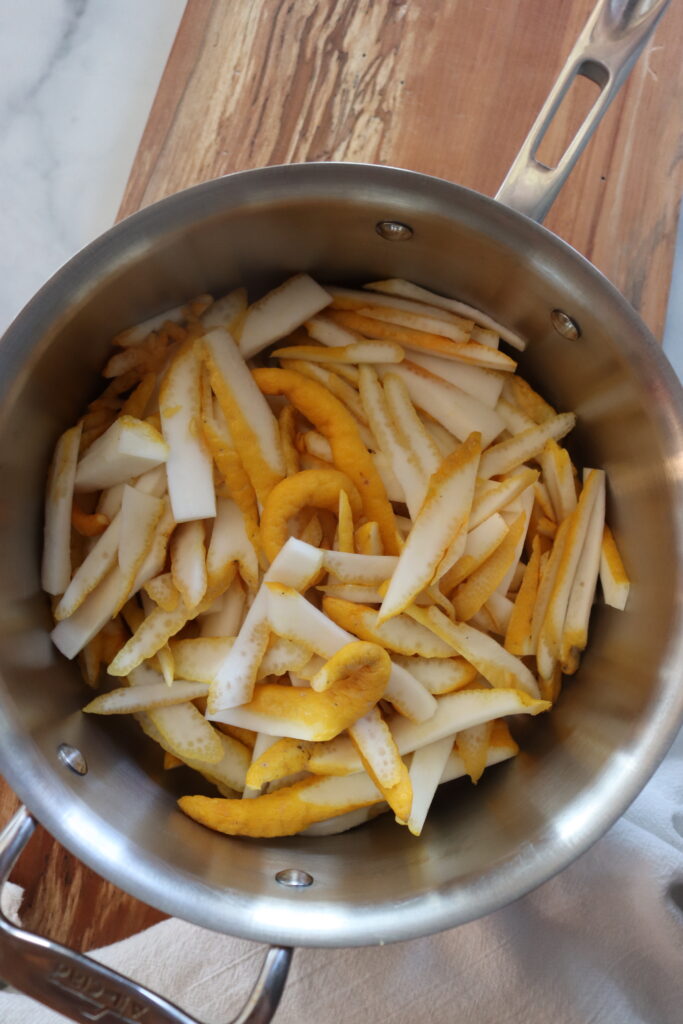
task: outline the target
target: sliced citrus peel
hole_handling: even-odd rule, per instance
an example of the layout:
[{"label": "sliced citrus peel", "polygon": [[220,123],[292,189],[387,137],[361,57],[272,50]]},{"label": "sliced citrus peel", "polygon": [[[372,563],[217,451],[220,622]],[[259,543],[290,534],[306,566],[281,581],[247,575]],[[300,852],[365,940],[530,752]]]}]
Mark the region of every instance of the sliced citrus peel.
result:
[{"label": "sliced citrus peel", "polygon": [[[439,697],[436,711],[432,718],[422,723],[411,722],[396,714],[387,720],[399,753],[403,757],[429,744],[448,737],[452,740],[455,734],[465,729],[514,714],[529,714],[534,716],[548,710],[551,704],[547,701],[535,699],[518,690],[509,688],[489,689],[470,688]],[[314,746],[307,767],[312,774],[343,776],[361,771],[362,765],[358,754],[349,737],[340,736],[332,741]]]},{"label": "sliced citrus peel", "polygon": [[117,563],[120,528],[120,516],[116,515],[107,529],[99,538],[85,559],[77,569],[54,610],[54,617],[57,622],[66,619],[74,613],[88,596]]},{"label": "sliced citrus peel", "polygon": [[[304,360],[286,360],[284,369],[297,373],[320,384],[342,403],[352,415],[362,440],[367,444],[367,422],[360,398],[354,386],[343,380],[330,368]],[[366,432],[364,436],[363,432],[364,428]]]},{"label": "sliced citrus peel", "polygon": [[101,512],[87,513],[74,501],[71,513],[71,524],[75,531],[82,536],[87,537],[93,537],[101,535],[107,528],[110,522],[109,518]]},{"label": "sliced citrus peel", "polygon": [[143,588],[146,594],[158,605],[166,611],[173,611],[177,607],[180,595],[173,581],[171,573],[169,572],[155,577],[147,582]]},{"label": "sliced citrus peel", "polygon": [[[290,588],[269,584],[269,615],[271,626],[277,634],[306,643],[318,654],[326,658],[332,657],[339,649],[355,639],[353,635],[337,625],[326,615]],[[415,721],[425,720],[433,714],[436,706],[434,699],[419,682],[404,669],[392,662],[390,676],[385,695],[385,699],[391,702],[400,713]]]},{"label": "sliced citrus peel", "polygon": [[410,282],[398,278],[374,282],[364,286],[368,290],[394,296],[403,296],[409,299],[414,299],[421,303],[442,308],[458,315],[472,320],[486,328],[490,329],[514,347],[520,350],[526,349],[526,341],[515,332],[505,327],[484,312],[460,301],[437,294]]},{"label": "sliced citrus peel", "polygon": [[397,554],[400,547],[392,509],[368,451],[361,439],[354,419],[344,406],[322,386],[291,370],[271,369],[258,369],[252,374],[262,393],[269,395],[285,394],[292,403],[329,440],[333,453],[336,467],[347,475],[358,488],[366,518],[378,522],[385,551],[389,554]]},{"label": "sliced citrus peel", "polygon": [[413,797],[412,784],[406,767],[397,749],[392,736],[377,706],[367,713],[349,728],[349,735],[358,752],[364,768],[395,814],[398,821],[402,823],[406,822],[410,815]]},{"label": "sliced citrus peel", "polygon": [[205,328],[222,327],[232,330],[236,320],[245,314],[247,307],[247,297],[246,288],[238,287],[212,303],[201,315],[201,322]]},{"label": "sliced citrus peel", "polygon": [[174,357],[163,379],[159,393],[159,410],[162,430],[169,452],[167,466],[169,493],[174,517],[177,523],[215,516],[215,502],[211,458],[198,427],[200,420],[200,391],[201,353],[197,342],[187,342]]},{"label": "sliced citrus peel", "polygon": [[290,278],[249,307],[246,311],[239,333],[240,349],[245,359],[256,354],[273,342],[285,336],[329,304],[330,297],[309,275],[299,274]]},{"label": "sliced citrus peel", "polygon": [[385,651],[376,645],[356,640],[334,655],[325,666],[323,679],[328,683],[323,693],[312,687],[301,688],[269,683],[255,685],[251,701],[245,704],[220,711],[220,721],[265,732],[273,735],[285,735],[295,739],[321,741],[331,739],[346,729],[369,711],[384,694],[391,670],[391,662]]},{"label": "sliced citrus peel", "polygon": [[477,676],[477,669],[463,658],[456,656],[448,658],[424,658],[417,656],[410,657],[399,655],[394,655],[392,660],[403,667],[418,679],[426,688],[429,692],[435,695],[441,695],[461,689],[473,681]]},{"label": "sliced citrus peel", "polygon": [[[369,419],[358,391],[371,371],[359,361],[363,358],[381,358],[383,351],[401,357],[392,340],[375,342],[334,322],[337,309],[375,320],[375,331],[400,329],[421,332],[441,342],[461,343],[478,359],[478,348],[489,350],[488,361],[500,357],[496,330],[461,319],[439,295],[426,304],[424,294],[374,299],[371,294],[331,288],[333,310],[307,320],[308,334],[334,351],[321,356],[329,362],[327,368],[315,362],[317,350],[292,351],[290,346],[309,345],[303,327],[289,333],[286,343],[290,350],[286,355],[307,355],[309,359],[287,360],[288,366],[300,368],[303,374],[342,399],[361,445],[385,483],[385,491],[397,502],[410,495],[410,519],[395,513],[390,521],[396,537],[392,568],[380,570],[367,564],[341,569],[361,578],[358,582],[344,582],[316,559],[317,572],[305,578],[303,573],[283,574],[284,584],[272,578],[255,599],[260,639],[250,656],[250,692],[257,680],[280,690],[316,692],[308,683],[320,684],[327,660],[354,638],[313,606],[321,598],[314,590],[307,599],[287,584],[298,581],[303,590],[313,584],[334,600],[343,594],[342,607],[356,601],[361,605],[353,620],[359,631],[372,638],[386,627],[393,640],[401,631],[413,641],[412,631],[421,631],[420,644],[432,656],[398,655],[391,666],[384,698],[354,725],[331,741],[304,741],[311,754],[306,765],[300,755],[296,773],[282,774],[272,782],[286,787],[305,771],[332,770],[331,747],[336,749],[335,771],[354,771],[372,785],[349,734],[367,718],[375,732],[382,725],[388,698],[404,717],[436,727],[444,715],[430,690],[449,698],[476,686],[478,668],[494,678],[499,693],[502,681],[513,679],[516,688],[528,683],[523,662],[508,662],[493,638],[514,634],[514,616],[524,610],[522,598],[535,591],[534,607],[523,622],[522,647],[534,657],[542,675],[540,682],[542,695],[553,702],[559,694],[562,672],[576,672],[587,637],[588,616],[598,573],[604,516],[604,488],[598,489],[590,510],[583,494],[577,506],[576,472],[566,452],[553,439],[567,425],[553,409],[514,375],[415,350],[415,358],[398,364],[377,364],[382,383],[373,377],[382,402],[386,440],[380,445],[377,426],[370,432],[365,421]],[[259,515],[271,481],[258,498],[243,465],[244,450],[255,456],[248,464],[252,467],[268,451],[273,415],[243,408],[245,394],[239,393],[237,424],[241,415],[254,437],[256,448],[238,450],[220,404],[214,397],[206,365],[196,375],[197,342],[213,321],[241,335],[244,324],[245,298],[243,293],[213,307],[214,316],[207,312],[208,298],[180,313],[186,327],[167,321],[141,341],[139,351],[116,357],[106,371],[118,373],[101,396],[92,403],[82,421],[80,452],[85,453],[102,437],[111,447],[109,462],[99,470],[118,473],[135,465],[137,472],[108,487],[91,502],[76,506],[72,519],[76,529],[94,535],[91,543],[72,542],[75,566],[98,544],[96,530],[105,535],[112,521],[122,512],[122,500],[126,494],[126,525],[131,526],[131,508],[160,515],[154,530],[136,528],[117,546],[118,565],[105,560],[93,575],[93,561],[73,591],[79,606],[55,629],[55,639],[70,657],[84,645],[84,672],[91,683],[96,683],[102,665],[132,658],[125,623],[137,642],[148,629],[147,642],[159,647],[146,664],[130,672],[130,682],[139,672],[154,677],[155,692],[163,706],[135,713],[159,742],[159,735],[149,718],[152,713],[183,713],[185,707],[203,710],[206,698],[198,696],[196,708],[188,703],[168,704],[179,697],[178,686],[190,688],[187,693],[218,693],[217,680],[233,653],[235,635],[244,631],[244,589],[236,576],[235,562],[253,594],[259,584],[259,559],[263,568],[267,565],[259,540]],[[217,541],[212,574],[199,558],[196,565],[204,570],[211,591],[200,599],[186,573],[176,588],[165,556],[169,538],[176,525],[167,494],[166,456],[140,478],[140,456],[145,456],[145,442],[154,440],[154,434],[143,437],[135,421],[144,429],[160,431],[163,423],[156,390],[163,367],[176,365],[191,352],[194,365],[184,378],[187,394],[176,408],[166,403],[167,420],[190,417],[190,433],[199,437],[215,463],[212,485],[218,499],[234,509],[231,499],[240,493],[239,543],[236,532],[190,519],[195,536]],[[435,571],[435,579],[415,595],[409,608],[430,616],[442,614],[459,636],[456,644],[452,629],[426,627],[403,613],[378,627],[376,611],[367,605],[386,599],[391,577],[395,575],[402,538],[413,536],[423,498],[426,480],[437,471],[442,456],[449,457],[457,447],[456,433],[469,433],[475,424],[481,424],[485,449],[504,425],[514,437],[485,451],[466,525],[449,543]],[[314,551],[322,545],[343,549],[330,554],[348,558],[381,556],[387,548],[377,520],[368,518],[365,500],[356,525],[347,492],[341,489],[335,511],[305,507],[288,524],[295,536],[305,537]],[[275,430],[275,453],[289,474],[311,468],[340,469],[333,444],[308,413],[272,394],[266,402],[282,419],[283,431]],[[465,767],[475,779],[483,766],[489,724],[466,723],[458,716]],[[261,722],[241,732],[238,725],[222,725],[254,746],[254,761],[273,744],[273,722]],[[177,616],[184,604],[190,618],[181,616],[182,623],[198,620],[186,636],[208,632],[197,640],[163,641],[168,621],[161,630],[160,611]],[[230,796],[244,788],[245,766],[237,786],[220,771],[209,772],[206,761],[186,757],[186,761],[213,780],[224,795]],[[474,566],[471,557],[475,545],[468,542],[481,525],[483,536],[499,535],[497,544]],[[464,418],[460,427],[446,404],[440,414],[450,429],[429,417],[440,406],[433,396],[441,394],[463,399],[458,414]],[[382,809],[381,794],[376,786],[378,802],[349,813],[363,820]],[[175,536],[171,569],[181,570],[177,553],[188,530],[182,524]],[[525,594],[526,567],[520,560],[527,523],[529,532],[526,549],[531,565]],[[448,747],[454,736],[445,736],[440,757],[463,764]],[[404,378],[405,373],[419,382],[421,399],[412,398]],[[429,800],[439,779],[433,765],[428,785],[420,791]],[[448,633],[447,654],[434,657],[434,647],[444,642],[437,633]],[[492,590],[491,564],[482,565],[496,553],[498,585]],[[469,618],[473,633],[455,620],[456,612],[447,594],[458,603],[458,616]],[[542,478],[522,462],[534,458],[543,470]],[[342,825],[338,815],[321,826],[332,832]],[[418,807],[414,800],[411,812],[413,830],[419,830]],[[118,429],[128,447],[109,442]],[[143,692],[133,697],[124,690],[123,703],[143,699]],[[245,558],[230,557],[235,546],[244,548]],[[282,455],[287,437],[292,449],[288,461]],[[476,606],[465,607],[465,599],[476,593]],[[583,492],[596,488],[588,473]],[[374,573],[384,577],[371,584],[363,581]],[[229,386],[234,389],[239,369],[229,376]],[[393,447],[404,461],[387,458]],[[389,790],[397,781],[383,778],[382,785]],[[143,595],[126,600],[127,593],[136,593],[145,586]],[[486,587],[482,587],[483,568],[490,572]],[[415,466],[414,481],[402,468]],[[203,678],[184,683],[192,671]],[[465,649],[471,662],[452,652]],[[356,364],[341,361],[351,354],[356,357]],[[406,807],[405,801],[397,816],[403,821]],[[372,775],[376,770],[366,758],[365,765]],[[153,683],[142,676],[137,687]],[[396,715],[391,722],[399,727],[403,719]],[[115,614],[122,601],[126,601],[120,617]],[[513,526],[517,544],[508,535]],[[184,661],[190,672],[180,674]],[[131,497],[131,484],[140,493]],[[457,569],[445,576],[457,560]],[[156,609],[150,595],[159,599]],[[518,607],[510,598],[518,595]],[[545,435],[544,447],[536,450]],[[199,393],[199,411],[197,415],[197,388]],[[480,678],[481,687],[490,685]],[[224,351],[218,357],[225,363]]]},{"label": "sliced citrus peel", "polygon": [[368,363],[400,363],[404,358],[404,350],[398,345],[391,342],[360,340],[341,347],[330,348],[308,345],[294,345],[275,350],[272,354],[274,358],[289,359],[301,359],[330,364],[341,363],[359,364]]},{"label": "sliced citrus peel", "polygon": [[175,663],[175,670],[179,678],[210,684],[214,681],[217,669],[231,649],[234,642],[234,637],[201,637],[171,640],[169,644]]},{"label": "sliced citrus peel", "polygon": [[538,593],[540,581],[541,552],[539,539],[534,538],[531,557],[525,569],[523,578],[505,634],[504,646],[511,653],[519,657],[528,656],[534,653],[532,634],[533,615]]},{"label": "sliced citrus peel", "polygon": [[563,633],[561,657],[564,671],[569,674],[568,664],[571,650],[582,651],[586,648],[588,641],[588,625],[600,568],[601,548],[605,523],[605,486],[600,486],[595,500],[580,558],[577,567],[568,604]]},{"label": "sliced citrus peel", "polygon": [[369,521],[360,525],[355,532],[354,539],[354,544],[356,551],[360,554],[367,556],[379,556],[383,555],[383,547],[378,525],[375,521]]},{"label": "sliced citrus peel", "polygon": [[407,820],[409,831],[417,837],[421,834],[431,803],[439,785],[450,754],[453,747],[453,740],[451,736],[446,736],[415,751],[412,758],[409,775],[413,796],[411,810]]},{"label": "sliced citrus peel", "polygon": [[201,638],[209,638],[216,637],[220,638],[236,636],[244,619],[246,595],[239,578],[234,578],[227,590],[198,618]]},{"label": "sliced citrus peel", "polygon": [[345,473],[334,469],[324,470],[304,470],[280,481],[270,492],[264,503],[261,516],[261,543],[267,558],[272,562],[289,537],[288,524],[290,519],[306,507],[323,508],[338,514],[340,492],[344,492],[348,498],[353,514],[359,517],[362,507],[361,499],[354,484]]},{"label": "sliced citrus peel", "polygon": [[[178,802],[180,809],[197,822],[225,834],[265,838],[297,834],[315,824],[379,804],[385,799],[367,774],[360,772],[346,777],[310,778],[249,801],[193,796],[182,797]],[[516,755],[518,748],[501,722],[499,731],[495,728],[486,765],[495,765]],[[465,775],[464,765],[456,752],[452,751],[447,760],[440,781],[444,783]]]},{"label": "sliced citrus peel", "polygon": [[497,513],[493,514],[468,532],[462,556],[452,566],[440,579],[439,585],[443,593],[448,594],[461,582],[471,576],[496,550],[505,538],[508,532],[508,527],[502,516]]},{"label": "sliced citrus peel", "polygon": [[429,476],[408,444],[401,428],[396,429],[396,424],[391,417],[383,389],[373,369],[368,366],[361,366],[359,377],[359,392],[367,418],[380,451],[387,461],[393,477],[397,481],[402,497],[405,501],[412,517],[416,516],[424,498]]},{"label": "sliced citrus peel", "polygon": [[[159,719],[141,711],[134,716],[145,733],[167,752],[178,758],[185,764],[197,771],[218,787],[219,791],[231,796],[243,790],[250,757],[248,746],[235,737],[213,730],[213,736],[217,738],[220,749],[220,756],[218,760],[207,760],[192,750],[188,755],[183,738],[182,722]],[[190,713],[193,722],[195,716]],[[215,748],[212,757],[216,755]]]},{"label": "sliced citrus peel", "polygon": [[437,472],[430,478],[426,496],[417,518],[414,523],[389,584],[379,615],[380,623],[404,611],[418,593],[438,578],[439,565],[455,539],[465,533],[472,503],[481,447],[480,435],[474,432],[468,440],[445,459]]},{"label": "sliced citrus peel", "polygon": [[391,341],[405,348],[423,351],[450,359],[488,368],[513,371],[517,365],[510,357],[501,352],[475,342],[455,342],[446,337],[433,334],[420,329],[387,322],[349,310],[350,311],[333,311],[329,315],[335,323],[355,331],[369,339]]},{"label": "sliced citrus peel", "polygon": [[562,644],[567,608],[576,572],[599,490],[604,490],[604,471],[589,469],[578,503],[565,522],[568,526],[555,580],[538,640],[537,661],[540,675],[546,680],[552,677],[555,667],[562,654]]},{"label": "sliced citrus peel", "polygon": [[174,532],[170,545],[171,559],[171,577],[175,587],[188,609],[192,610],[200,603],[206,592],[208,584],[206,557],[204,524],[199,520],[181,523]]},{"label": "sliced citrus peel", "polygon": [[247,785],[253,789],[262,790],[265,785],[305,770],[310,757],[313,745],[309,741],[295,740],[285,737],[277,740],[258,756],[254,756],[248,771],[246,779]]},{"label": "sliced citrus peel", "polygon": [[534,698],[538,697],[538,686],[531,672],[522,661],[512,655],[493,639],[471,626],[452,622],[437,608],[420,608],[413,604],[407,611],[412,618],[429,629],[477,669],[479,673],[495,687],[514,687]]},{"label": "sliced citrus peel", "polygon": [[527,460],[538,455],[550,439],[559,440],[573,429],[576,419],[574,413],[562,413],[540,424],[497,444],[486,451],[482,457],[478,474],[485,479],[511,471]]},{"label": "sliced citrus peel", "polygon": [[458,753],[461,757],[467,773],[474,784],[478,782],[486,766],[489,745],[494,722],[489,721],[459,731],[456,736],[456,745]]},{"label": "sliced citrus peel", "polygon": [[50,468],[46,493],[44,539],[41,582],[44,590],[51,595],[63,594],[69,585],[71,574],[70,539],[72,502],[82,428],[80,424],[64,432],[58,441]]},{"label": "sliced citrus peel", "polygon": [[290,404],[285,404],[278,416],[278,423],[281,447],[285,461],[287,476],[292,476],[300,471],[299,456],[295,442],[296,432],[296,409]]},{"label": "sliced citrus peel", "polygon": [[164,682],[145,684],[134,687],[126,687],[110,691],[97,697],[82,709],[84,712],[103,715],[132,713],[185,703],[207,695],[208,686],[201,683],[187,681],[176,681],[170,686]]},{"label": "sliced citrus peel", "polygon": [[625,608],[630,588],[630,581],[627,574],[612,532],[609,527],[605,525],[602,542],[600,564],[600,580],[606,604],[620,610]]},{"label": "sliced citrus peel", "polygon": [[210,374],[211,385],[226,419],[237,451],[259,499],[262,503],[272,488],[286,475],[286,467],[280,444],[277,423],[265,399],[256,386],[239,350],[227,331],[217,328],[206,334],[202,342],[204,358]]},{"label": "sliced citrus peel", "polygon": [[212,395],[208,395],[209,407],[202,410],[202,430],[217,469],[223,478],[224,489],[235,502],[242,512],[246,531],[254,548],[258,550],[259,540],[258,506],[254,489],[240,457],[232,442],[232,438],[225,418],[214,414]]},{"label": "sliced citrus peel", "polygon": [[548,403],[522,378],[517,375],[510,375],[505,379],[504,392],[507,398],[514,403],[537,424],[543,423],[557,416],[556,410]]},{"label": "sliced citrus peel", "polygon": [[453,597],[453,603],[456,619],[465,622],[472,618],[487,601],[505,578],[509,569],[518,557],[518,544],[523,539],[527,524],[524,514],[520,513],[511,526],[503,540],[486,560],[459,585]]},{"label": "sliced citrus peel", "polygon": [[258,588],[259,576],[258,553],[249,535],[248,521],[236,503],[230,499],[220,498],[217,501],[217,511],[212,530],[206,558],[206,567],[208,587],[215,591],[225,589],[223,585],[226,580],[230,582],[234,573],[234,565],[237,564],[241,578],[252,593]]},{"label": "sliced citrus peel", "polygon": [[438,469],[442,459],[436,443],[420,418],[411,400],[409,392],[404,380],[397,375],[390,372],[384,375],[382,380],[387,408],[395,430],[403,445],[413,453],[426,480]]},{"label": "sliced citrus peel", "polygon": [[416,364],[403,364],[399,366],[379,366],[379,371],[382,376],[389,373],[403,381],[414,404],[428,414],[456,438],[463,441],[475,430],[482,435],[482,446],[486,447],[503,431],[505,423],[497,411],[466,392],[457,385],[436,377],[433,373]]},{"label": "sliced citrus peel", "polygon": [[517,469],[505,476],[501,481],[479,480],[475,493],[468,526],[472,530],[492,515],[502,510],[529,487],[533,486],[539,477],[538,471],[525,466]]},{"label": "sliced citrus peel", "polygon": [[338,517],[335,548],[339,551],[346,553],[354,553],[354,517],[353,512],[347,491],[340,488],[338,503]]},{"label": "sliced citrus peel", "polygon": [[306,589],[319,574],[323,557],[322,552],[294,538],[290,538],[276,556],[242,623],[234,645],[218,669],[210,692],[208,708],[210,714],[248,702],[251,698],[259,667],[269,641],[270,631],[267,582],[275,580],[289,587]]},{"label": "sliced citrus peel", "polygon": [[414,621],[408,615],[401,615],[382,623],[377,623],[377,611],[373,608],[327,596],[323,602],[323,609],[327,617],[342,628],[363,639],[380,644],[388,650],[408,656],[417,655],[427,658],[444,658],[453,655],[452,647],[434,634],[431,630]]}]

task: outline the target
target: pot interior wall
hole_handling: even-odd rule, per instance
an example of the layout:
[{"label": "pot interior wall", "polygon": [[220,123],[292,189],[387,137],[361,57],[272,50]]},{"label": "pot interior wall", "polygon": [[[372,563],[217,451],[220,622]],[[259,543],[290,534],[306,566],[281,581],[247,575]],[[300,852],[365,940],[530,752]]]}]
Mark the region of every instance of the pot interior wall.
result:
[{"label": "pot interior wall", "polygon": [[[4,773],[46,825],[81,858],[137,896],[196,922],[247,937],[332,945],[406,938],[467,920],[519,895],[565,865],[616,817],[641,785],[680,717],[679,522],[680,401],[658,353],[615,292],[553,236],[487,200],[441,182],[383,168],[309,167],[254,172],[209,184],[139,214],[87,249],[50,282],[13,326],[0,350],[0,458],[3,486],[0,501],[0,663],[3,713],[0,760]],[[218,294],[245,282],[252,298],[298,269],[349,285],[398,275],[481,306],[531,339],[522,365],[528,377],[558,409],[575,409],[580,419],[572,449],[581,464],[608,469],[608,512],[634,583],[627,612],[595,608],[590,649],[552,714],[517,725],[524,752],[513,762],[492,770],[476,789],[463,781],[444,787],[419,841],[385,817],[339,837],[254,842],[213,835],[175,811],[175,792],[187,791],[188,775],[160,772],[159,759],[133,723],[87,718],[78,713],[87,696],[78,669],[51,649],[49,605],[38,587],[44,477],[55,439],[95,394],[109,339],[117,330],[205,290]],[[316,880],[310,889],[292,892],[277,885],[273,876],[284,867],[306,868]],[[62,741],[80,747],[90,771],[78,778],[60,764],[55,752]],[[549,313],[562,308],[581,324],[581,339],[565,341],[551,327]],[[415,235],[408,242],[386,242],[374,230],[382,218],[410,223]]]}]

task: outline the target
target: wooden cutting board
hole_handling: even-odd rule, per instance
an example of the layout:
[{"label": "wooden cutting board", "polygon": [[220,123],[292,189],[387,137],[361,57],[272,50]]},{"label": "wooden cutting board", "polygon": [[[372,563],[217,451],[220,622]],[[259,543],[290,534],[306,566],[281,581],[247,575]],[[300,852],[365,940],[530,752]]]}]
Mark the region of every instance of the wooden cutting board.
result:
[{"label": "wooden cutting board", "polygon": [[[493,195],[592,7],[592,0],[526,0],[488,5],[476,0],[298,0],[189,0],[130,175],[119,215],[124,216],[179,189],[222,174],[269,164],[316,160],[355,160],[397,165],[443,177]],[[547,225],[591,259],[638,309],[657,337],[662,335],[670,277],[678,207],[683,186],[683,4],[673,5],[547,219]],[[29,928],[87,950],[132,934],[162,917],[85,869],[40,829],[12,877],[28,890],[22,917]],[[579,93],[560,111],[553,148],[556,155],[585,110]],[[0,790],[0,821],[6,821],[17,802],[6,786]]]}]

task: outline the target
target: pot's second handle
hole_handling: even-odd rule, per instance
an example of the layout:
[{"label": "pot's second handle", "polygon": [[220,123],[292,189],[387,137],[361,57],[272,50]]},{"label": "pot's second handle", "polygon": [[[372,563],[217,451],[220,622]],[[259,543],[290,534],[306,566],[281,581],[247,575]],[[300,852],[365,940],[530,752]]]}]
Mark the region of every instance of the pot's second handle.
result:
[{"label": "pot's second handle", "polygon": [[[81,1024],[98,1021],[102,1024],[200,1024],[176,1005],[86,956],[17,927],[7,920],[0,911],[0,976],[11,985],[41,1003]],[[286,981],[292,955],[291,948],[270,947],[255,986],[245,1006],[233,1024],[268,1024],[277,1009]],[[33,832],[36,824],[26,809],[22,807],[0,835],[0,888],[7,879],[14,864]]]},{"label": "pot's second handle", "polygon": [[[496,196],[498,200],[537,221],[542,222],[578,158],[651,35],[670,0],[600,0],[579,37]],[[537,150],[573,81],[578,74],[590,79],[600,87],[600,94],[555,168],[548,168],[536,159]]]}]

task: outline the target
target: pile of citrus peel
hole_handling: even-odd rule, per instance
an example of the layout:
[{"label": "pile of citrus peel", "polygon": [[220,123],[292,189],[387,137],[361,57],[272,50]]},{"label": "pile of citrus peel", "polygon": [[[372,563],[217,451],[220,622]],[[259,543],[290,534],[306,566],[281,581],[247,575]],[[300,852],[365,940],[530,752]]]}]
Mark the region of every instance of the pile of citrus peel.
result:
[{"label": "pile of citrus peel", "polygon": [[342,832],[387,809],[419,836],[439,784],[467,774],[476,783],[486,768],[517,753],[506,716],[544,712],[557,700],[562,676],[578,669],[598,580],[606,603],[623,609],[630,584],[605,518],[605,472],[595,468],[578,473],[561,441],[575,425],[573,413],[558,413],[516,373],[516,362],[498,346],[524,349],[524,340],[483,313],[403,280],[380,281],[355,290],[320,284],[300,273],[249,306],[243,287],[216,301],[206,295],[118,334],[104,372],[108,386],[57,444],[47,488],[42,583],[53,602],[55,646],[68,658],[79,657],[87,684],[104,690],[83,709],[91,714],[133,714],[146,734],[163,748],[165,769],[188,765],[216,787],[220,796],[184,795],[179,807],[194,820],[224,833],[256,837]]}]

